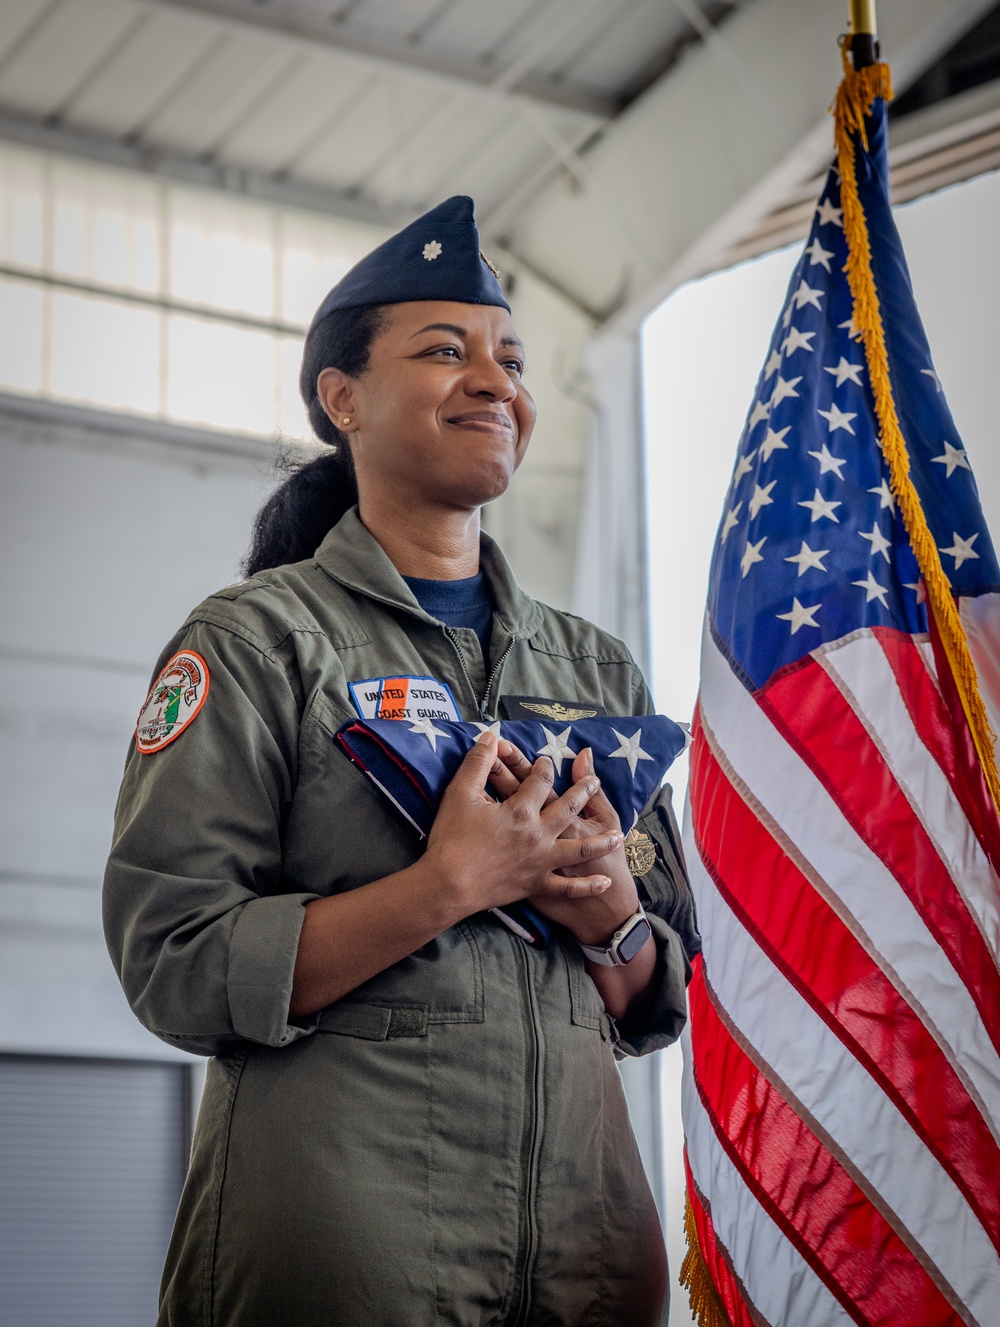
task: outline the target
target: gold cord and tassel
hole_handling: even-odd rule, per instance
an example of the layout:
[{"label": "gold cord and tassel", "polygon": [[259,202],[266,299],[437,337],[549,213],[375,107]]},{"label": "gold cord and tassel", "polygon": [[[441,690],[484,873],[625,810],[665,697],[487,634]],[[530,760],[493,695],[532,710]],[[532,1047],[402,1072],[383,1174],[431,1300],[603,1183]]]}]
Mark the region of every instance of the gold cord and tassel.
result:
[{"label": "gold cord and tassel", "polygon": [[680,1269],[679,1280],[680,1285],[687,1288],[691,1310],[700,1327],[732,1327],[711,1275],[702,1255],[697,1229],[690,1200],[686,1197],[684,1223],[687,1250]]},{"label": "gold cord and tassel", "polygon": [[868,226],[857,187],[854,133],[867,151],[865,118],[877,96],[889,101],[893,95],[888,64],[879,62],[855,71],[848,58],[849,37],[841,45],[844,75],[833,105],[844,227],[848,248],[845,270],[853,300],[853,324],[863,341],[880,431],[879,443],[889,469],[889,485],[899,507],[926,589],[926,593],[995,808],[1000,814],[1000,777],[997,770],[993,734],[979,689],[976,671],[947,576],[910,474],[909,460],[893,397],[884,330],[872,268]]}]

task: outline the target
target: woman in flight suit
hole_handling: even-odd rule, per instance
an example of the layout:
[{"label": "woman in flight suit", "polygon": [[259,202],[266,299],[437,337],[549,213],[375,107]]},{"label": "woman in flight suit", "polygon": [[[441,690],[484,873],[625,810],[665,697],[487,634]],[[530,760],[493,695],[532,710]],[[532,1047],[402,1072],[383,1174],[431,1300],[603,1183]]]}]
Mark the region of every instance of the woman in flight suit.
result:
[{"label": "woman in flight suit", "polygon": [[[659,1224],[631,1133],[614,1055],[645,1053],[674,1041],[684,1021],[685,951],[697,942],[664,794],[639,822],[660,849],[657,862],[640,883],[652,931],[626,964],[611,942],[618,929],[645,927],[620,828],[584,750],[573,757],[571,790],[554,799],[549,759],[530,762],[487,728],[506,697],[627,715],[650,712],[648,690],[624,646],[585,622],[537,603],[521,592],[499,550],[480,530],[480,507],[505,491],[530,438],[535,410],[522,380],[523,354],[497,277],[481,255],[470,199],[451,198],[364,258],[324,300],[307,337],[301,383],[314,428],[332,450],[290,477],[259,514],[245,580],[200,604],[164,651],[127,761],[105,891],[106,937],[135,1014],[165,1041],[212,1058],[164,1278],[159,1323],[183,1327],[422,1327],[426,1324],[658,1324],[666,1308],[666,1269]],[[436,716],[482,722],[485,730],[446,792],[425,848],[331,740],[340,726],[392,691],[414,723],[428,723],[416,696],[435,694]],[[525,898],[559,925],[549,945],[533,949],[485,910]]]}]

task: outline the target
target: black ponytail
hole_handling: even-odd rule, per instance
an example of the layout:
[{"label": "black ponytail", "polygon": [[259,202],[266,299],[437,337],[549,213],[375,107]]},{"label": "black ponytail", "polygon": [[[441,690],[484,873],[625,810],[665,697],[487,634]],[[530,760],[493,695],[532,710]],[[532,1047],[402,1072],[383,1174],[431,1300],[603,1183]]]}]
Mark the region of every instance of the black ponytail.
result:
[{"label": "black ponytail", "polygon": [[333,424],[319,400],[316,385],[319,374],[325,367],[334,367],[355,378],[368,367],[371,345],[385,321],[385,307],[376,305],[336,311],[321,321],[306,338],[299,385],[313,431],[331,450],[307,462],[283,458],[278,464],[289,474],[265,502],[254,519],[249,549],[241,567],[246,576],[310,557],[333,526],[357,502],[358,494],[348,439]]}]

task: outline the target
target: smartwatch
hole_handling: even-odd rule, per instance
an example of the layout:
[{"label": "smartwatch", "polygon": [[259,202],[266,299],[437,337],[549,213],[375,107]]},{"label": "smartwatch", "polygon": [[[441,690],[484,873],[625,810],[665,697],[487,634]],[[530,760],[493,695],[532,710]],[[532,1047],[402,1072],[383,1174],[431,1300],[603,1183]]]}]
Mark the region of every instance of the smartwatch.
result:
[{"label": "smartwatch", "polygon": [[652,933],[652,929],[640,903],[636,913],[621,925],[614,933],[609,944],[605,947],[591,946],[577,942],[586,959],[591,962],[603,966],[613,967],[626,965],[638,954]]}]

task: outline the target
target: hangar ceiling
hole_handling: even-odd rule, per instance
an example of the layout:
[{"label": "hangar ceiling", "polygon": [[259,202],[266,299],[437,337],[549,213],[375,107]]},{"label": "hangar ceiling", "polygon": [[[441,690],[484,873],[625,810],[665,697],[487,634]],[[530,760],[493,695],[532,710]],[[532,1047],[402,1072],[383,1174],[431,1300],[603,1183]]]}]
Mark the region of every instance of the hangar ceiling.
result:
[{"label": "hangar ceiling", "polygon": [[[321,212],[395,227],[454,191],[473,194],[484,235],[503,266],[540,277],[597,326],[623,318],[633,326],[679,281],[780,236],[782,215],[801,207],[830,148],[825,108],[839,74],[835,41],[847,11],[842,0],[509,0],[501,6],[490,0],[0,0],[0,137]],[[879,0],[879,20],[900,92],[912,87],[921,108],[968,86],[964,71],[993,28],[976,28],[996,0]],[[993,160],[966,150],[967,164],[928,174],[929,187]],[[920,134],[909,133],[909,161],[921,159]],[[910,166],[910,189],[920,187],[922,168]],[[950,52],[958,79],[940,74]],[[969,112],[982,114],[982,95]]]}]

